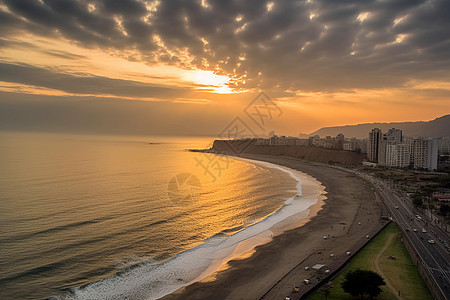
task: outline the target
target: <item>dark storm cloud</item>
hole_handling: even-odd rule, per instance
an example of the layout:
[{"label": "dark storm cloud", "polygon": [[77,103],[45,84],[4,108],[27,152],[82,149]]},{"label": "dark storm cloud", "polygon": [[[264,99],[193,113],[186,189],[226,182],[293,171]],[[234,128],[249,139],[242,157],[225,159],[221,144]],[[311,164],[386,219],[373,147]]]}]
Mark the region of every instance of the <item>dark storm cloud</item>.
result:
[{"label": "dark storm cloud", "polygon": [[[227,73],[232,73],[246,80],[245,87],[250,88],[259,85],[263,88],[279,87],[288,90],[332,90],[356,88],[371,88],[401,85],[412,79],[449,80],[450,62],[450,0],[347,0],[343,1],[327,0],[296,1],[292,0],[268,1],[256,0],[240,1],[207,0],[203,1],[173,0],[161,0],[157,6],[154,1],[84,0],[3,0],[9,11],[0,11],[0,20],[6,29],[2,34],[4,39],[8,36],[8,28],[16,27],[46,35],[61,35],[87,47],[95,46],[118,50],[136,50],[139,55],[130,57],[150,64],[161,61],[179,66],[209,68],[219,67]],[[186,53],[190,54],[190,60],[186,61]]]},{"label": "dark storm cloud", "polygon": [[11,82],[49,88],[75,94],[112,95],[119,96],[173,99],[186,94],[189,88],[175,88],[161,85],[157,86],[135,81],[115,79],[99,76],[95,76],[87,74],[75,75],[64,73],[60,73],[54,70],[41,68],[23,64],[19,65],[0,62],[0,81]]},{"label": "dark storm cloud", "polygon": [[[133,17],[138,17],[146,14],[146,8],[143,2],[132,0],[106,0],[102,1],[97,1],[102,6],[105,12],[110,13],[122,14],[126,15],[130,15]],[[58,0],[53,0],[56,1]]]}]

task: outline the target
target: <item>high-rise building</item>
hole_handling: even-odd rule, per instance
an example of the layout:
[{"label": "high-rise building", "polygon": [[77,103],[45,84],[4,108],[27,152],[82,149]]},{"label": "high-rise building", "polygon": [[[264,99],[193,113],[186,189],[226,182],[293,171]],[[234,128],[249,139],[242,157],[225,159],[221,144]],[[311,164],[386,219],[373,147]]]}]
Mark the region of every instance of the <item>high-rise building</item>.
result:
[{"label": "high-rise building", "polygon": [[437,170],[438,157],[438,153],[439,145],[438,141],[436,138],[432,138],[430,142],[431,143],[430,156],[430,166],[429,170]]},{"label": "high-rise building", "polygon": [[386,165],[392,167],[407,168],[410,164],[410,145],[408,144],[388,144],[386,147]]},{"label": "high-rise building", "polygon": [[450,137],[443,137],[438,140],[438,154],[441,155],[449,155],[450,153]]},{"label": "high-rise building", "polygon": [[386,152],[388,143],[386,141],[386,137],[383,135],[380,141],[378,149],[378,165],[385,166],[386,166]]},{"label": "high-rise building", "polygon": [[357,146],[360,150],[361,148],[361,153],[367,153],[368,143],[368,139],[364,139],[362,140],[357,140]]},{"label": "high-rise building", "polygon": [[392,128],[391,130],[390,128],[386,134],[384,134],[384,140],[386,143],[387,144],[399,144],[403,142],[402,132],[403,131],[395,128]]},{"label": "high-rise building", "polygon": [[380,145],[382,138],[382,133],[380,129],[378,128],[374,128],[369,134],[369,138],[367,148],[367,156],[369,161],[377,163],[379,158],[379,151]]},{"label": "high-rise building", "polygon": [[415,169],[420,169],[437,170],[438,144],[436,139],[431,139],[417,138],[410,141],[411,155],[411,161]]},{"label": "high-rise building", "polygon": [[402,143],[403,138],[402,137],[402,131],[398,129],[394,128],[390,128],[388,132],[382,135],[382,139],[380,141],[378,155],[378,164],[384,166],[389,166],[392,161],[392,155],[397,152],[396,151],[397,148],[393,147],[390,148],[390,152],[388,155],[388,151],[387,147],[390,145],[397,145],[401,143]]},{"label": "high-rise building", "polygon": [[441,152],[445,147],[445,142],[438,141],[437,139],[430,139],[418,138],[412,139],[407,137],[403,138],[402,131],[395,128],[389,129],[387,133],[383,134],[379,128],[374,128],[369,134],[367,153],[368,160],[382,166],[397,167],[403,168],[412,166],[416,169],[437,170],[438,152],[438,148]]},{"label": "high-rise building", "polygon": [[336,136],[335,140],[336,142],[335,147],[338,149],[343,149],[343,147],[345,139],[344,135],[341,133],[340,133]]},{"label": "high-rise building", "polygon": [[[371,152],[369,157],[369,147],[368,150],[368,155],[369,161],[376,162],[382,166],[390,166],[393,162],[393,156],[396,148],[391,147],[389,150],[389,154],[387,147],[390,145],[396,145],[402,143],[403,139],[401,130],[395,128],[389,129],[387,133],[383,134],[380,132],[382,131],[375,127],[369,135],[369,145]],[[377,147],[375,149],[376,143]],[[374,159],[376,155],[376,160]]]},{"label": "high-rise building", "polygon": [[350,151],[354,151],[359,148],[358,147],[357,139],[355,138],[350,138],[352,139],[348,139],[344,140],[343,145],[343,150]]},{"label": "high-rise building", "polygon": [[396,146],[396,153],[397,167],[404,168],[408,167],[410,164],[410,145],[406,144],[399,144],[397,145]]},{"label": "high-rise building", "polygon": [[396,145],[387,145],[386,150],[386,166],[395,167],[396,167],[397,162],[396,157]]}]

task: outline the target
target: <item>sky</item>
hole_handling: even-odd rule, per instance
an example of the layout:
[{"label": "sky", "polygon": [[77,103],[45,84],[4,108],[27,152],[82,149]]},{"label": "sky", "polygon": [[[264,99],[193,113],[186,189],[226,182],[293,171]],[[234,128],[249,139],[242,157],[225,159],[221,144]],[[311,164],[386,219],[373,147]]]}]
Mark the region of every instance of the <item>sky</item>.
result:
[{"label": "sky", "polygon": [[429,120],[450,113],[450,0],[306,0],[302,1],[224,0],[0,0],[0,130],[13,130],[113,134],[164,135],[202,135],[219,136],[231,128],[262,136],[272,130],[276,133],[295,136],[301,133],[310,133],[322,127],[360,123]]}]

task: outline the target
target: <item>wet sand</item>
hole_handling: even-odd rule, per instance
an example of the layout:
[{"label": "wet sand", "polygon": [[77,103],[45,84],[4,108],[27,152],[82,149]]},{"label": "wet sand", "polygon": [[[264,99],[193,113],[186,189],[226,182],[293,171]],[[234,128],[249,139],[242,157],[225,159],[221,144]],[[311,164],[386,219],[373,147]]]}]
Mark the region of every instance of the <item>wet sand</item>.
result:
[{"label": "wet sand", "polygon": [[298,285],[302,289],[302,280],[316,276],[313,270],[305,270],[306,265],[310,267],[316,264],[330,265],[363,239],[367,234],[371,234],[378,229],[381,223],[381,204],[376,198],[368,183],[349,173],[326,165],[308,162],[287,157],[252,155],[246,155],[242,157],[261,160],[289,167],[306,173],[314,177],[326,187],[326,199],[310,208],[310,217],[298,223],[296,228],[284,232],[275,236],[270,242],[256,247],[254,253],[248,257],[233,260],[228,262],[229,268],[225,268],[214,274],[214,279],[195,283],[163,298],[170,299],[281,299],[290,294],[293,286]]}]

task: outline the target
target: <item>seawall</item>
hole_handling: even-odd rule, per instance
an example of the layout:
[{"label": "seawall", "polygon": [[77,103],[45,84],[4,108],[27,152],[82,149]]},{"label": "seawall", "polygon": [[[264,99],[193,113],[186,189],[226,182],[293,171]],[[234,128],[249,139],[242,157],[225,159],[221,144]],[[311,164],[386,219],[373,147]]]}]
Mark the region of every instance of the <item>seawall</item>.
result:
[{"label": "seawall", "polygon": [[362,162],[366,155],[358,152],[340,150],[336,149],[329,149],[317,147],[294,145],[257,145],[251,140],[215,140],[211,152],[223,154],[238,155],[245,153],[251,154],[283,156],[298,158],[310,161],[328,164],[350,165],[354,166],[363,164]]}]

